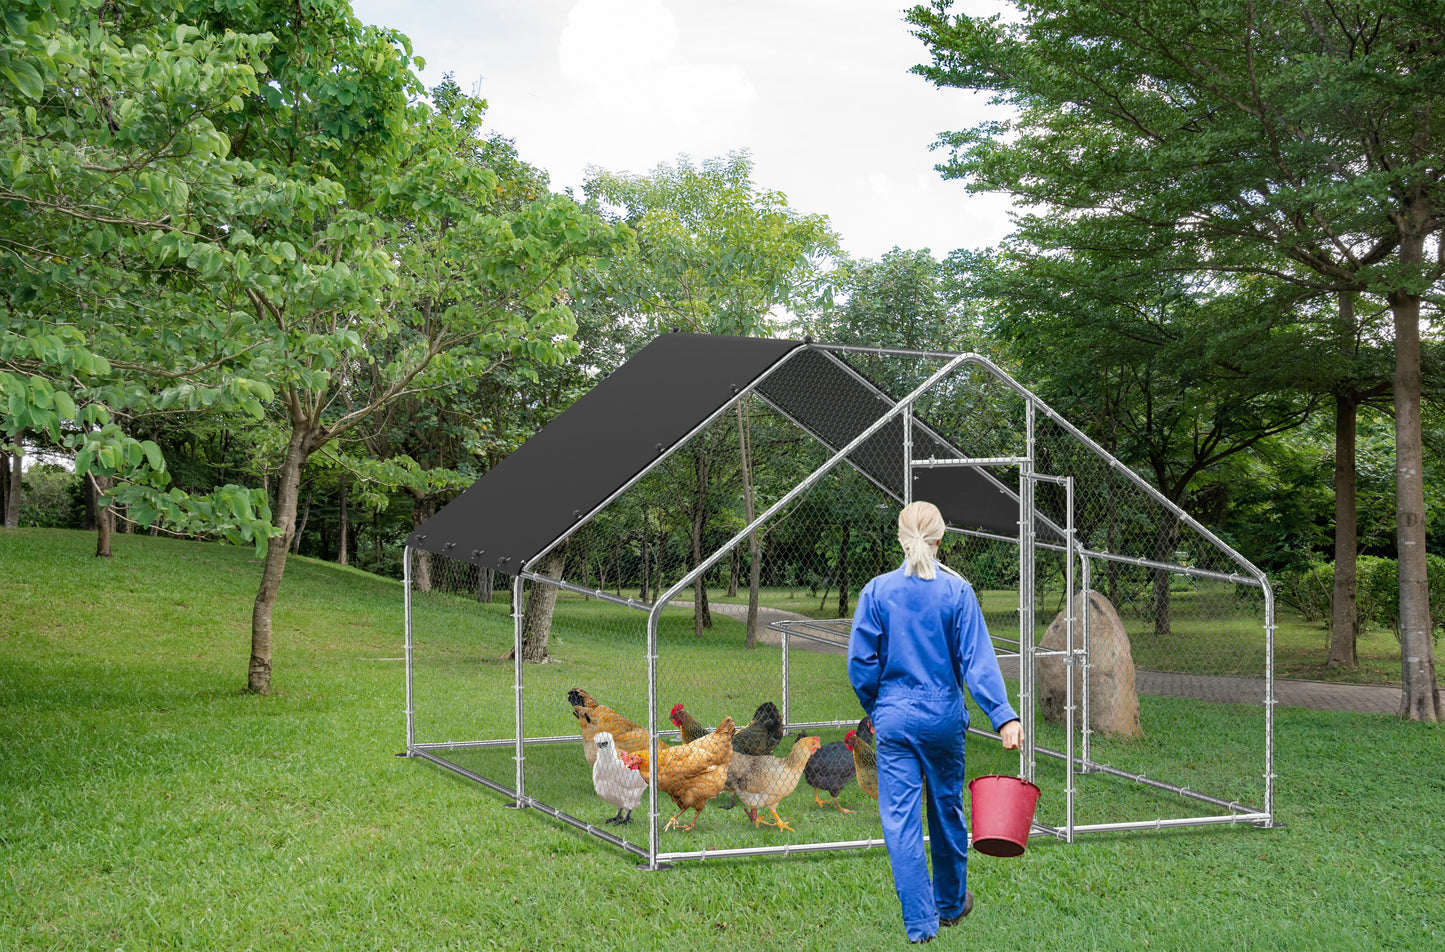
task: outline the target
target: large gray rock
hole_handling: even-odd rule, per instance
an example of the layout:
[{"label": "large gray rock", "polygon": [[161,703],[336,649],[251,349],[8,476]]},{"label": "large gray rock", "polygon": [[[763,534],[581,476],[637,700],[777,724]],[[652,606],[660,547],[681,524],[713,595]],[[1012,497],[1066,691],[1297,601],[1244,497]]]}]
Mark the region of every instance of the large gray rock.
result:
[{"label": "large gray rock", "polygon": [[[1128,635],[1113,605],[1097,591],[1090,590],[1087,594],[1089,600],[1090,718],[1092,730],[1108,736],[1142,739],[1134,666]],[[1043,715],[1049,722],[1062,723],[1066,714],[1067,667],[1062,657],[1039,659],[1037,671],[1037,686]],[[1066,612],[1061,612],[1049,626],[1040,644],[1043,648],[1059,650],[1067,647]],[[1074,667],[1075,728],[1082,727],[1083,673],[1081,664]],[[1081,593],[1074,597],[1072,608],[1075,614],[1075,647],[1083,647],[1083,610]]]}]

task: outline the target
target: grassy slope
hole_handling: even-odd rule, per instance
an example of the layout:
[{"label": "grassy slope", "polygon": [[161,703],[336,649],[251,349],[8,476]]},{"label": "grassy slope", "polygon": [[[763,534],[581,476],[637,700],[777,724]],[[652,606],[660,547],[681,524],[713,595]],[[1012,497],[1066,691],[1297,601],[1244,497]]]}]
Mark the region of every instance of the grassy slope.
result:
[{"label": "grassy slope", "polygon": [[[311,560],[292,559],[276,616],[276,695],[264,698],[241,695],[249,649],[249,610],[259,571],[248,550],[118,535],[113,561],[94,560],[90,536],[23,529],[0,538],[0,949],[870,949],[905,945],[882,850],[687,864],[661,873],[639,873],[628,858],[534,813],[505,810],[502,799],[422,762],[396,758],[405,730],[401,654],[401,591],[398,584]],[[981,902],[973,917],[941,939],[962,949],[1427,949],[1445,946],[1445,761],[1442,731],[1383,718],[1281,709],[1277,720],[1280,830],[1210,829],[1085,838],[1073,845],[1038,841],[1020,860],[973,859],[970,882]]]}]

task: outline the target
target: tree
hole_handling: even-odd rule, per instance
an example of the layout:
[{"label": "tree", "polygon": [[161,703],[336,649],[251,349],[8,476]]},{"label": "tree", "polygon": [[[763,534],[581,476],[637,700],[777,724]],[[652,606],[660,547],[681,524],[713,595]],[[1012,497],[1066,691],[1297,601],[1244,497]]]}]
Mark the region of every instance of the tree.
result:
[{"label": "tree", "polygon": [[1022,234],[1055,232],[1054,224],[1068,225],[1071,247],[1135,248],[1146,231],[1150,248],[1172,248],[1171,266],[1233,274],[1267,274],[1328,293],[1365,292],[1388,301],[1394,325],[1402,660],[1404,716],[1435,721],[1442,715],[1429,630],[1420,430],[1419,310],[1422,295],[1445,274],[1445,258],[1425,254],[1442,227],[1442,173],[1445,42],[1437,6],[1368,0],[1319,6],[1299,1],[1096,3],[1019,3],[1025,17],[1014,23],[949,15],[946,1],[913,8],[909,15],[934,60],[917,71],[939,85],[992,90],[996,101],[1017,107],[1016,118],[941,137],[952,153],[944,174],[971,179],[971,188],[1007,190],[1046,212],[1024,217]]},{"label": "tree", "polygon": [[[216,236],[215,209],[228,203],[255,171],[233,157],[215,121],[257,90],[255,62],[269,39],[259,34],[215,34],[175,21],[176,5],[156,0],[114,9],[98,0],[18,0],[8,6],[0,30],[0,248],[0,446],[18,453],[23,432],[75,453],[76,472],[108,488],[100,503],[123,502],[133,518],[149,523],[160,519],[179,532],[218,532],[235,542],[260,542],[268,532],[269,512],[262,496],[233,483],[193,495],[172,487],[158,445],[130,434],[128,421],[148,410],[231,406],[256,416],[272,391],[242,366],[245,350],[234,314],[216,304],[209,288],[223,262],[210,243]],[[109,552],[102,536],[97,552]]]},{"label": "tree", "polygon": [[[1188,512],[1205,503],[1198,495],[1214,484],[1211,475],[1230,459],[1306,422],[1320,400],[1298,384],[1310,363],[1310,341],[1280,315],[1291,307],[1260,286],[1248,293],[1194,284],[1170,272],[1142,276],[1107,253],[1072,253],[1041,259],[1006,256],[989,264],[980,261],[970,281],[972,292],[993,302],[991,331],[1025,369],[1025,381],[1052,407],[1075,421],[1110,454],[1147,473],[1164,498]],[[1181,526],[1177,519],[1161,512],[1152,545],[1155,562],[1172,562]],[[1168,574],[1155,573],[1153,603],[1156,632],[1168,635],[1171,624]],[[1093,527],[1084,525],[1080,532],[1086,539]]]},{"label": "tree", "polygon": [[[565,286],[570,261],[605,248],[618,235],[563,197],[547,196],[500,215],[491,208],[502,181],[475,161],[475,127],[484,103],[458,100],[441,111],[424,102],[404,36],[359,24],[346,4],[276,5],[261,1],[211,12],[214,27],[239,28],[264,20],[278,39],[265,63],[267,83],[227,125],[237,153],[273,176],[275,201],[258,200],[230,222],[229,244],[249,262],[233,285],[251,304],[255,345],[264,354],[289,434],[276,485],[275,534],[269,543],[253,611],[248,690],[264,694],[271,689],[272,615],[296,525],[302,470],[311,454],[350,434],[399,399],[489,373],[504,362],[555,362],[570,353],[571,316],[557,294]],[[372,368],[372,384],[363,394],[355,389],[356,369]]]},{"label": "tree", "polygon": [[[583,190],[596,209],[631,224],[637,231],[636,252],[610,262],[601,280],[620,319],[639,325],[647,339],[669,326],[703,333],[749,335],[769,332],[781,319],[783,310],[803,311],[821,290],[824,261],[837,252],[837,240],[823,216],[802,214],[790,208],[783,193],[757,189],[751,181],[752,161],[745,152],[733,152],[725,158],[706,160],[699,168],[683,157],[673,166],[661,165],[648,176],[620,175],[593,169]],[[693,495],[691,543],[694,566],[701,562],[702,522],[707,517],[714,462],[709,448],[701,441],[692,446],[691,491]],[[754,477],[747,408],[740,401],[736,414],[745,518],[750,522],[755,517]],[[751,574],[746,643],[750,648],[757,642],[757,606],[762,550],[754,532],[749,541]],[[705,583],[700,576],[694,584],[695,632],[709,624]]]},{"label": "tree", "polygon": [[834,298],[805,319],[805,328],[821,340],[836,343],[921,350],[952,351],[973,349],[977,320],[961,297],[959,287],[946,264],[935,259],[928,250],[903,250],[895,247],[877,260],[843,260],[830,276]]},{"label": "tree", "polygon": [[1357,313],[1357,294],[1347,291],[1337,294],[1338,312],[1334,333],[1345,369],[1333,385],[1335,431],[1334,436],[1334,572],[1328,665],[1354,668],[1358,662],[1356,648],[1360,625],[1357,608],[1357,565],[1359,528],[1357,484],[1357,435],[1360,410],[1383,403],[1391,393],[1391,375],[1377,342],[1383,336],[1373,313],[1361,320]]},{"label": "tree", "polygon": [[[614,366],[595,344],[608,330],[572,306],[574,360],[543,365],[532,361],[491,362],[488,372],[475,376],[457,376],[440,386],[393,401],[366,427],[360,441],[366,450],[348,464],[374,483],[400,486],[411,499],[412,521],[417,526],[434,514],[447,495],[471,484],[480,474],[547,423],[588,388],[593,373]],[[460,159],[495,176],[496,184],[484,199],[489,214],[518,217],[549,192],[546,173],[524,162],[509,138],[480,132],[481,103],[463,93],[449,73],[430,95],[438,112],[472,128],[473,136],[463,145]],[[355,384],[341,396],[349,405],[384,386],[381,363],[358,363],[350,375]],[[421,551],[413,555],[413,584],[421,592],[430,589],[432,557]],[[559,294],[575,304],[575,282]],[[407,347],[405,338],[388,341],[387,348]]]}]

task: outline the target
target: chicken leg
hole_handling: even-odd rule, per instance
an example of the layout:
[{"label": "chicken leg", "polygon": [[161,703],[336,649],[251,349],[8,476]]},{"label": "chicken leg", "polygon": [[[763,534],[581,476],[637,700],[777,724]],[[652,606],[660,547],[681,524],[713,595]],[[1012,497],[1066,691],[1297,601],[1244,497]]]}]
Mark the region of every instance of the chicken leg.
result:
[{"label": "chicken leg", "polygon": [[778,829],[792,832],[795,830],[783,820],[777,813],[775,808],[770,807],[769,810],[776,822],[771,822],[755,817],[756,825],[760,825],[764,824],[777,827]]},{"label": "chicken leg", "polygon": [[849,809],[842,807],[840,799],[836,795],[832,797],[831,802],[825,802],[821,800],[817,791],[815,789],[815,803],[820,806],[834,805],[841,813],[850,814],[856,812]]}]

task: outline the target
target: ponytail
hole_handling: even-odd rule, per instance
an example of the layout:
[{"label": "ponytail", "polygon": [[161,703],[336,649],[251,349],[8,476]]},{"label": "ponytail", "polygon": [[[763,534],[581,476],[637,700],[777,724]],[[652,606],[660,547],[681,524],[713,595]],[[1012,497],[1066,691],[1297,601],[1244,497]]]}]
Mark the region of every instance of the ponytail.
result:
[{"label": "ponytail", "polygon": [[945,523],[937,507],[931,503],[919,501],[906,506],[900,513],[898,520],[898,538],[905,557],[904,572],[906,576],[916,576],[929,581],[936,576],[935,556],[937,547],[945,531]]}]

